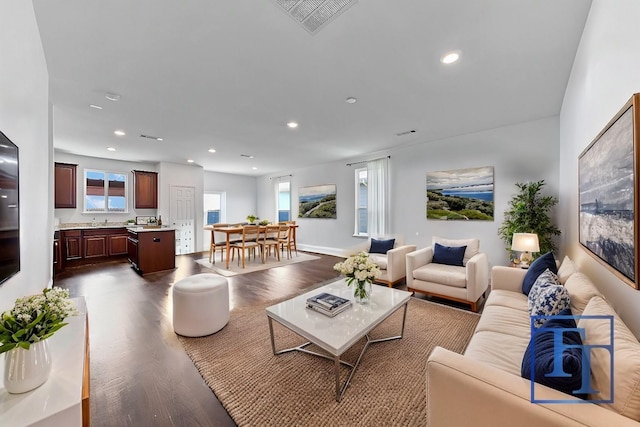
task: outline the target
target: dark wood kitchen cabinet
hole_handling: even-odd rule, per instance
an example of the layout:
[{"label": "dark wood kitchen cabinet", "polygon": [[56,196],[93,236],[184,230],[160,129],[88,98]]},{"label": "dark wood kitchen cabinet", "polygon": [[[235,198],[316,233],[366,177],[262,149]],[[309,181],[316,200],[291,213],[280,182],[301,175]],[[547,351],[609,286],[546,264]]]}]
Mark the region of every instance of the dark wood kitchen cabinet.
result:
[{"label": "dark wood kitchen cabinet", "polygon": [[158,205],[158,175],[156,172],[142,171],[134,170],[134,205],[136,209],[157,209]]},{"label": "dark wood kitchen cabinet", "polygon": [[128,243],[128,257],[134,269],[141,275],[175,268],[175,230],[171,229],[158,229],[156,230],[140,230],[142,231],[129,230]]},{"label": "dark wood kitchen cabinet", "polygon": [[106,230],[83,230],[83,238],[84,258],[90,258],[103,257],[107,256],[107,239]]},{"label": "dark wood kitchen cabinet", "polygon": [[68,261],[82,258],[82,230],[65,230],[62,234],[64,260]]},{"label": "dark wood kitchen cabinet", "polygon": [[76,172],[77,164],[60,163],[56,162],[54,165],[54,185],[55,189],[54,194],[54,202],[55,208],[76,208]]},{"label": "dark wood kitchen cabinet", "polygon": [[109,256],[125,255],[128,253],[127,246],[127,233],[122,235],[117,235],[109,236],[108,246],[109,248]]},{"label": "dark wood kitchen cabinet", "polygon": [[127,229],[124,227],[98,227],[95,228],[71,229],[56,231],[54,235],[54,271],[59,272],[68,267],[111,260],[127,254]]},{"label": "dark wood kitchen cabinet", "polygon": [[127,254],[127,248],[126,244],[127,236],[127,230],[124,228],[101,228],[97,229],[87,229],[83,230],[84,258],[107,257],[123,255]]}]

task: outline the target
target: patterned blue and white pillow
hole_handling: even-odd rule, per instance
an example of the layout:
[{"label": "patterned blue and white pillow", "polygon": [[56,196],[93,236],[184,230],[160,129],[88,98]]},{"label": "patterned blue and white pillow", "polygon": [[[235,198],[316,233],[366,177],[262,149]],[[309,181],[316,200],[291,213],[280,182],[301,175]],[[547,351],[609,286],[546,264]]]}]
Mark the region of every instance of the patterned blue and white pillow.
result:
[{"label": "patterned blue and white pillow", "polygon": [[[571,306],[568,292],[559,282],[557,276],[547,268],[538,278],[532,287],[528,297],[528,308],[531,316],[550,316],[558,314],[564,309]],[[536,319],[534,322],[534,327],[539,328],[547,319]]]},{"label": "patterned blue and white pillow", "polygon": [[548,268],[541,273],[535,281],[531,288],[536,287],[552,285],[561,285],[561,284],[557,275]]}]

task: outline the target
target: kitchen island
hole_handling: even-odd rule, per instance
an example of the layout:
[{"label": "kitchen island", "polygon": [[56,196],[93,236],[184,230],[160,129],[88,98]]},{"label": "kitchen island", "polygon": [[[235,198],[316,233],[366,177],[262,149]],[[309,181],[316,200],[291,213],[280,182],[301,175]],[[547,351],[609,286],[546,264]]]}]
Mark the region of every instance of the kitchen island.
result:
[{"label": "kitchen island", "polygon": [[151,227],[132,227],[128,228],[127,247],[128,259],[134,269],[141,275],[175,268],[175,229],[171,228]]}]

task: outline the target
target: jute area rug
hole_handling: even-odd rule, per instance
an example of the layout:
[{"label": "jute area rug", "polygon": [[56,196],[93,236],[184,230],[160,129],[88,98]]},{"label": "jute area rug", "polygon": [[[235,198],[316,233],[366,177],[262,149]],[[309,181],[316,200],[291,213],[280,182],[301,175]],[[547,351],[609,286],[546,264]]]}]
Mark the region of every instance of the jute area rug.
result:
[{"label": "jute area rug", "polygon": [[[206,337],[196,338],[178,337],[205,381],[213,391],[236,423],[240,426],[423,426],[426,422],[426,393],[425,378],[427,357],[436,345],[460,353],[464,351],[479,320],[479,315],[411,297],[408,307],[404,339],[369,345],[341,402],[335,401],[335,381],[333,361],[299,352],[293,352],[273,356],[265,308],[273,303],[233,310],[227,326],[217,333]],[[370,334],[372,338],[398,335],[402,319],[402,310],[398,310]],[[291,347],[303,343],[303,339],[274,321],[274,332],[278,349]],[[354,363],[362,348],[364,339],[343,355],[343,359]],[[348,371],[346,367],[341,374],[343,383],[347,377]],[[309,349],[320,350],[312,345]]]},{"label": "jute area rug", "polygon": [[272,256],[267,258],[263,264],[260,257],[254,258],[252,257],[250,261],[246,257],[245,262],[245,268],[237,264],[237,258],[230,262],[229,269],[225,269],[226,265],[224,261],[221,261],[219,251],[216,255],[216,264],[209,262],[208,256],[196,260],[197,263],[217,273],[226,277],[231,277],[236,275],[249,273],[262,270],[284,266],[291,264],[319,259],[319,257],[307,254],[301,253],[297,255],[293,254],[291,258],[287,259],[286,255],[282,257],[280,261]]}]

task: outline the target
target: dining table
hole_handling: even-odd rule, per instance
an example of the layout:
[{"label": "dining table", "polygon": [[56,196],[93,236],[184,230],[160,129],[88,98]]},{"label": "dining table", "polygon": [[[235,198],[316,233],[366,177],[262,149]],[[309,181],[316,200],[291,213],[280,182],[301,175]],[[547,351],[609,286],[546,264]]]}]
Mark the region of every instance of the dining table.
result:
[{"label": "dining table", "polygon": [[[243,231],[243,225],[234,225],[223,227],[215,227],[215,229],[212,225],[208,225],[204,227],[206,231],[207,230],[223,233],[226,235],[226,247],[225,245],[226,253],[226,267],[227,271],[229,268],[231,245],[232,236],[237,235],[242,235]],[[296,237],[298,225],[296,224],[282,224],[287,225],[290,229],[291,234],[290,238],[297,255],[297,250]],[[259,228],[260,233],[264,233],[266,230],[266,225],[260,225]]]}]

